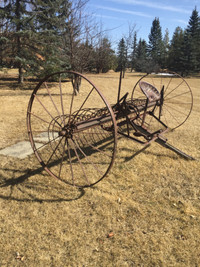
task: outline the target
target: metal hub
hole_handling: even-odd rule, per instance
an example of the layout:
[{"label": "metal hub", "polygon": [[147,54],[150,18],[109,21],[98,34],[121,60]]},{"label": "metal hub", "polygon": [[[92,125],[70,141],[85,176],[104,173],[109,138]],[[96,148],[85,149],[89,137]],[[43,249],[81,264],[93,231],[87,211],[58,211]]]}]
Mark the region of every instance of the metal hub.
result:
[{"label": "metal hub", "polygon": [[59,136],[65,136],[67,138],[72,138],[73,133],[73,129],[72,128],[68,129],[64,128],[62,130],[58,132]]}]

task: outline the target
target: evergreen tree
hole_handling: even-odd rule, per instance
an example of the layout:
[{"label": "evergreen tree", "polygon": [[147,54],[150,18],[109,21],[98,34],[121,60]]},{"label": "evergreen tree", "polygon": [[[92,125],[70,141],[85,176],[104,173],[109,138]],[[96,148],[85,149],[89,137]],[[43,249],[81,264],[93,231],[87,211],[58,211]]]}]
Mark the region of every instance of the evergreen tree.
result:
[{"label": "evergreen tree", "polygon": [[27,0],[5,0],[3,6],[1,6],[0,18],[3,23],[2,27],[1,40],[6,40],[6,48],[5,46],[6,54],[6,58],[2,58],[2,63],[9,67],[10,66],[14,66],[12,67],[18,68],[19,73],[18,80],[19,83],[23,82],[23,77],[24,77],[23,73],[27,65],[31,62],[27,61],[27,57],[30,59],[28,50],[29,51],[30,47],[34,47],[34,45],[31,41],[32,31],[31,33],[32,19],[33,19],[31,11],[29,11],[29,4]]},{"label": "evergreen tree", "polygon": [[40,54],[44,60],[41,62],[40,73],[43,76],[53,72],[58,71],[64,68],[69,66],[69,56],[65,53],[64,48],[65,36],[67,30],[68,32],[70,22],[67,20],[69,15],[71,4],[68,0],[36,0],[36,4],[34,8],[35,18],[35,29],[37,33],[37,38],[39,41],[37,45],[40,49]]},{"label": "evergreen tree", "polygon": [[169,37],[169,33],[168,29],[166,29],[164,38],[163,39],[163,67],[166,68],[167,68],[168,64],[169,50],[170,44],[169,44],[170,42]]},{"label": "evergreen tree", "polygon": [[136,71],[150,73],[154,71],[155,72],[157,72],[159,68],[159,67],[150,57],[149,59],[148,50],[148,46],[145,40],[140,39],[137,46],[136,55],[136,62],[135,69]]},{"label": "evergreen tree", "polygon": [[111,69],[112,67],[112,61],[114,53],[114,52],[111,48],[111,44],[108,38],[104,37],[100,42],[99,46],[100,47],[96,48],[96,65],[97,73],[103,72],[104,73]]},{"label": "evergreen tree", "polygon": [[10,24],[7,18],[8,10],[7,11],[8,7],[10,10],[10,6],[6,7],[7,5],[6,0],[5,2],[0,4],[0,68],[9,66],[9,64],[10,63],[6,62],[6,57],[7,59],[8,55],[10,53],[9,49],[8,50],[9,35],[9,29],[11,25]]},{"label": "evergreen tree", "polygon": [[38,76],[43,75],[56,70],[66,65],[66,59],[62,49],[63,42],[62,40],[64,32],[66,28],[66,20],[70,5],[68,0],[31,0],[33,1],[25,0],[5,0],[5,4],[1,7],[0,18],[4,23],[0,41],[5,41],[6,37],[6,47],[7,55],[5,59],[6,65],[9,67],[14,67],[19,69],[19,77],[18,79],[19,83],[23,82],[24,73],[27,75],[33,74]]},{"label": "evergreen tree", "polygon": [[140,40],[139,40],[136,52],[136,56],[137,60],[147,60],[148,54],[147,55],[148,47],[146,41],[141,39],[140,37]]},{"label": "evergreen tree", "polygon": [[188,62],[185,65],[186,68],[188,73],[191,72],[196,72],[200,70],[200,19],[198,13],[198,12],[195,7],[189,20],[189,22],[185,32],[185,62]]},{"label": "evergreen tree", "polygon": [[150,30],[149,39],[149,52],[150,56],[152,59],[153,60],[162,67],[163,67],[163,51],[164,47],[163,44],[161,28],[159,18],[155,18],[152,23],[151,32]]},{"label": "evergreen tree", "polygon": [[181,27],[177,27],[174,32],[171,42],[170,49],[169,47],[169,52],[168,67],[172,70],[176,72],[181,72],[182,76],[183,75],[185,70],[184,57],[184,38],[185,34]]},{"label": "evergreen tree", "polygon": [[117,69],[118,71],[122,71],[123,73],[123,77],[124,79],[127,63],[127,49],[126,47],[124,38],[122,38],[119,42],[118,46],[118,50],[117,54],[118,58],[118,65]]},{"label": "evergreen tree", "polygon": [[130,57],[131,69],[131,73],[133,69],[134,69],[136,65],[136,60],[137,46],[137,34],[135,31],[134,36],[132,50],[132,52]]}]

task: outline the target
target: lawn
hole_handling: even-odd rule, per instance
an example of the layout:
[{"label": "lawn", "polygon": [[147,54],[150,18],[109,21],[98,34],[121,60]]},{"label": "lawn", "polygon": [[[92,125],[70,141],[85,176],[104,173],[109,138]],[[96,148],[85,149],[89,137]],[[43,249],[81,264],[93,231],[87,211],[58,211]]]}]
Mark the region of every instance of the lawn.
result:
[{"label": "lawn", "polygon": [[[145,151],[135,156],[137,152],[142,146],[124,138],[118,138],[116,160],[109,174],[98,184],[90,188],[80,189],[62,182],[48,175],[41,167],[34,155],[21,159],[0,155],[0,266],[99,266],[187,266],[200,266],[200,162],[200,118],[200,97],[199,78],[190,77],[186,79],[193,92],[194,100],[193,110],[190,117],[181,127],[166,135],[170,143],[194,157],[195,161],[187,160],[153,142]],[[27,81],[20,89],[15,79],[17,73],[13,70],[6,73],[0,72],[0,149],[28,139],[26,124],[26,112],[30,96],[36,83]],[[119,74],[111,72],[106,74],[90,74],[86,75],[102,92],[111,104],[116,103]],[[139,73],[127,73],[123,81],[122,94],[128,91],[131,95],[132,88],[140,77]]]}]

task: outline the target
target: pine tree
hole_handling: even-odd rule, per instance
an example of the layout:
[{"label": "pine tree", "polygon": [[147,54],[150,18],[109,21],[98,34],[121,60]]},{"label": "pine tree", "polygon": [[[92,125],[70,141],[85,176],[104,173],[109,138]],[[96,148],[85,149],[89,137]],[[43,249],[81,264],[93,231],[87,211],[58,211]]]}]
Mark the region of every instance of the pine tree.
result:
[{"label": "pine tree", "polygon": [[134,33],[134,38],[133,42],[132,51],[130,58],[131,68],[131,73],[134,68],[135,68],[136,64],[136,60],[137,46],[137,32]]},{"label": "pine tree", "polygon": [[126,47],[124,38],[122,38],[119,43],[118,46],[118,50],[117,54],[118,58],[118,65],[117,70],[119,70],[123,72],[123,79],[124,77],[127,64],[127,49]]},{"label": "pine tree", "polygon": [[145,40],[142,40],[141,37],[137,45],[136,53],[135,66],[135,70],[139,72],[148,72],[148,73],[152,71],[152,65],[151,67],[152,62],[150,58],[149,60],[148,53],[148,46]]},{"label": "pine tree", "polygon": [[148,56],[147,53],[148,47],[146,41],[141,39],[140,37],[140,39],[137,46],[136,55],[137,60],[146,60]]},{"label": "pine tree", "polygon": [[184,38],[185,34],[181,27],[177,27],[174,32],[171,42],[170,49],[169,47],[169,52],[168,67],[172,70],[176,72],[181,72],[181,73],[183,76],[185,71],[184,54]]},{"label": "pine tree", "polygon": [[197,9],[195,7],[189,20],[188,26],[187,26],[185,34],[185,61],[187,61],[187,63],[186,65],[188,73],[191,72],[196,72],[200,70],[200,20]]},{"label": "pine tree", "polygon": [[35,18],[35,24],[37,35],[38,40],[39,38],[38,46],[40,49],[40,54],[44,60],[42,62],[40,70],[40,75],[44,76],[50,73],[58,71],[64,68],[69,66],[69,55],[65,53],[64,49],[66,38],[66,32],[69,31],[69,22],[68,20],[71,4],[68,0],[36,0],[36,4],[34,8]]},{"label": "pine tree", "polygon": [[167,28],[165,31],[165,35],[163,39],[163,64],[164,68],[167,68],[168,64],[169,50],[170,43],[169,38],[169,31]]},{"label": "pine tree", "polygon": [[5,62],[6,66],[18,68],[19,73],[18,82],[22,84],[24,75],[30,75],[43,76],[51,72],[56,71],[68,65],[69,60],[68,59],[63,51],[63,37],[67,27],[67,19],[70,8],[70,4],[68,0],[5,0],[5,4],[1,6],[0,19],[5,24],[1,27],[2,31],[0,42],[6,42],[6,59],[5,57],[0,60]]},{"label": "pine tree", "polygon": [[111,69],[112,67],[112,61],[114,53],[114,52],[111,48],[111,44],[108,38],[104,37],[100,42],[98,48],[96,48],[96,63],[97,73],[103,72],[104,73]]},{"label": "pine tree", "polygon": [[5,46],[6,54],[6,58],[2,58],[3,63],[7,66],[12,66],[18,69],[19,74],[18,77],[18,82],[21,83],[23,82],[24,72],[25,68],[28,64],[27,60],[27,55],[30,48],[34,46],[31,42],[30,38],[32,34],[31,31],[32,16],[29,10],[28,0],[4,0],[4,4],[1,8],[0,18],[3,23],[2,27],[1,40],[3,39],[6,40],[6,48]]},{"label": "pine tree", "polygon": [[155,18],[152,23],[151,32],[150,30],[149,39],[149,53],[152,59],[153,60],[162,67],[163,67],[163,53],[164,45],[163,47],[162,33],[159,18]]}]

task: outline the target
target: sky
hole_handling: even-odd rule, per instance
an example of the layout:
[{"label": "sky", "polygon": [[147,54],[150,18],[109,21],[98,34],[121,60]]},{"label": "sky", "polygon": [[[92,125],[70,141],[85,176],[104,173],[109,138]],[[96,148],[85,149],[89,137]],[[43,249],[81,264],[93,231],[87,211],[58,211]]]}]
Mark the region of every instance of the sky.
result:
[{"label": "sky", "polygon": [[183,30],[187,27],[189,19],[195,7],[195,5],[200,16],[200,0],[131,0],[89,0],[88,5],[89,10],[92,14],[96,21],[100,21],[102,23],[103,29],[111,41],[114,47],[116,47],[120,39],[128,34],[129,27],[133,28],[135,24],[135,29],[137,32],[137,37],[139,41],[139,38],[145,39],[148,43],[148,36],[150,32],[153,20],[156,18],[159,18],[163,36],[168,28],[170,40],[172,38],[175,28],[179,25]]}]

